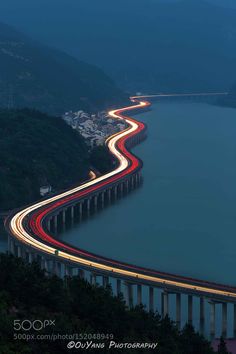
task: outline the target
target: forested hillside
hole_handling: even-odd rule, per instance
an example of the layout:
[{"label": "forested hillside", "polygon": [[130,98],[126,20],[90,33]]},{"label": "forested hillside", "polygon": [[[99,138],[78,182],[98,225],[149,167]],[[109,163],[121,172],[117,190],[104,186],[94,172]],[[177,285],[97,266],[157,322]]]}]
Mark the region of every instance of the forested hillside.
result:
[{"label": "forested hillside", "polygon": [[[117,298],[112,296],[111,288],[94,287],[78,277],[68,278],[63,281],[56,277],[48,277],[35,264],[25,265],[21,259],[10,257],[6,255],[0,255],[0,353],[17,353],[22,354],[31,353],[38,354],[45,353],[50,354],[54,353],[81,352],[95,353],[96,349],[81,350],[73,349],[67,350],[65,346],[74,339],[58,339],[54,341],[49,339],[39,340],[13,340],[13,334],[47,335],[51,334],[70,335],[74,333],[83,334],[95,334],[90,340],[94,343],[106,343],[105,348],[96,351],[103,353],[127,353],[139,354],[143,353],[172,354],[213,354],[210,343],[194,331],[190,325],[179,332],[174,324],[167,317],[163,319],[156,313],[147,313],[142,306],[129,310],[125,306],[122,296]],[[55,326],[48,327],[40,331],[13,331],[14,320],[22,321],[26,319],[30,321],[50,319],[55,322]],[[110,339],[117,343],[153,343],[158,343],[156,350],[138,349],[108,349]],[[97,333],[109,334],[104,340],[100,338],[96,339]],[[74,341],[85,343],[87,339],[79,339]],[[218,353],[228,353],[222,351]]]},{"label": "forested hillside", "polygon": [[58,50],[47,47],[32,40],[19,32],[8,26],[0,23],[0,107],[8,107],[12,108],[27,107],[34,108],[54,114],[61,114],[68,110],[74,110],[83,109],[87,111],[95,111],[119,104],[122,102],[126,102],[127,96],[115,86],[114,82],[101,70],[94,66],[78,60]]},{"label": "forested hillside", "polygon": [[87,178],[89,169],[89,157],[87,148],[81,136],[70,128],[63,120],[57,117],[52,117],[34,110],[25,109],[21,110],[0,110],[0,210],[18,207],[39,198],[39,187],[45,184],[49,184],[56,190],[68,187],[73,183],[76,183]]}]

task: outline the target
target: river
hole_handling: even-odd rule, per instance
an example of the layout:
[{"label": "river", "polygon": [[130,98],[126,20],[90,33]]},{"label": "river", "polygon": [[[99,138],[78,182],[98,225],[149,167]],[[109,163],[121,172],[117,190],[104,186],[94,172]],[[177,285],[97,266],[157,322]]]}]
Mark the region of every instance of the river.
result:
[{"label": "river", "polygon": [[168,272],[225,283],[236,285],[235,272],[236,262],[236,127],[235,110],[203,103],[167,102],[154,103],[151,111],[134,116],[148,125],[148,138],[132,151],[144,161],[143,175],[144,181],[142,187],[86,221],[62,234],[60,238],[72,244],[104,256]]}]

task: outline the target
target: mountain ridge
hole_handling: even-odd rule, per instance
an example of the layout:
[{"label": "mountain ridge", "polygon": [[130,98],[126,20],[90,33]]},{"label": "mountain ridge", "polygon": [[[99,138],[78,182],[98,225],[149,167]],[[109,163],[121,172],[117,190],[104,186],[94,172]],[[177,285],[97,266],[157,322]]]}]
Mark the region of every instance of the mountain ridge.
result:
[{"label": "mountain ridge", "polygon": [[53,114],[60,114],[68,110],[74,110],[83,109],[89,111],[95,111],[119,104],[127,99],[127,95],[117,88],[112,80],[101,70],[95,66],[78,60],[60,50],[46,46],[38,42],[33,40],[10,26],[0,23],[0,63],[1,67],[0,76],[0,107],[20,108],[27,107],[38,109]]}]

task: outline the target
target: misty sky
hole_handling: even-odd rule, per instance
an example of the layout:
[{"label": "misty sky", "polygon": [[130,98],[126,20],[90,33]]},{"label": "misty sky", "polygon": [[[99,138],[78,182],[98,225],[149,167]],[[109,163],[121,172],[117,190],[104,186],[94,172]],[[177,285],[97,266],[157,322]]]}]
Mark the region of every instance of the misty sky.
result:
[{"label": "misty sky", "polygon": [[[234,81],[236,46],[236,11],[216,8],[215,4],[236,8],[236,0],[204,0],[213,5],[205,5],[202,0],[37,0],[2,0],[0,4],[0,21],[14,26],[34,39],[63,50],[68,53],[86,62],[97,65],[122,86],[137,79],[137,85],[143,87],[144,82],[173,82],[178,83],[187,80],[185,86],[191,86],[191,80],[198,81],[198,87],[205,87],[205,81],[211,82],[213,88],[228,88]],[[153,70],[148,73],[144,69],[147,64],[158,71],[156,75]],[[127,53],[127,57],[117,56],[117,51]],[[145,50],[140,51],[140,39]],[[193,73],[197,73],[195,79],[193,79]],[[154,7],[155,3],[163,5]],[[178,3],[183,1],[184,5]]]},{"label": "misty sky", "polygon": [[[34,38],[38,39],[50,44],[54,43],[57,47],[59,40],[58,36],[61,36],[62,42],[66,40],[70,41],[68,34],[68,26],[72,32],[74,27],[76,29],[76,22],[82,19],[78,17],[80,10],[84,8],[84,3],[91,4],[91,13],[84,20],[84,24],[87,26],[93,26],[93,23],[96,22],[96,13],[99,13],[99,4],[106,2],[109,4],[107,16],[111,15],[122,16],[123,9],[122,4],[119,9],[116,0],[43,0],[4,0],[0,2],[0,21],[14,26],[30,35]],[[186,1],[194,1],[198,2],[202,0],[126,0],[125,4],[134,3],[143,4],[147,6],[149,2],[160,3],[166,3]],[[236,8],[236,0],[206,0],[206,1],[226,7]],[[114,13],[112,12],[113,2],[115,11]],[[120,5],[123,1],[119,1]]]},{"label": "misty sky", "polygon": [[[83,5],[84,1],[91,3],[91,10],[105,0],[39,0],[4,0],[0,2],[0,21],[14,25],[26,30],[27,31],[32,30],[34,34],[44,32],[43,26],[50,21],[53,28],[54,23],[60,21],[61,25],[66,24],[68,20],[76,21],[76,14]],[[227,7],[236,8],[236,0],[206,0],[209,2]],[[148,2],[165,2],[163,3],[172,2],[179,2],[183,0],[137,0],[138,2],[142,2],[146,6]],[[117,4],[115,0],[109,0],[110,5],[109,8],[111,8],[112,1]],[[91,18],[87,18],[88,22],[94,20]],[[126,0],[128,4],[131,0]],[[91,16],[93,16],[94,12],[91,12]],[[197,2],[201,0],[195,0]],[[121,13],[122,11],[122,5],[121,7]],[[190,1],[195,1],[193,0],[187,0]]]},{"label": "misty sky", "polygon": [[[124,10],[122,6],[118,9],[116,0],[45,0],[4,0],[0,2],[0,21],[15,26],[35,38],[42,40],[51,44],[55,41],[56,46],[57,44],[57,35],[64,37],[66,36],[68,25],[72,30],[78,20],[78,14],[83,7],[85,2],[91,4],[91,13],[84,21],[87,26],[93,26],[93,22],[96,22],[96,10],[99,14],[99,4],[109,1],[108,11],[107,15],[114,15],[121,16]],[[147,6],[149,2],[163,3],[180,2],[185,0],[126,0],[126,4],[133,3],[138,3]],[[206,0],[206,1],[226,7],[231,7],[236,8],[236,0]],[[115,9],[116,13],[112,13],[113,3]],[[200,0],[186,0],[199,2]],[[63,33],[64,28],[66,33],[64,35]]]}]

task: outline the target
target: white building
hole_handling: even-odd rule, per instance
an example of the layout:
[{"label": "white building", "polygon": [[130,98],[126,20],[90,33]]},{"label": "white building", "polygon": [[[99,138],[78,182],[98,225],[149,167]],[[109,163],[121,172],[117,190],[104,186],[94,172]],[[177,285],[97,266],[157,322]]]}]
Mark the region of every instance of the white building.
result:
[{"label": "white building", "polygon": [[46,186],[41,186],[40,189],[40,194],[42,197],[45,196],[51,192],[52,188],[50,185],[44,185]]}]

